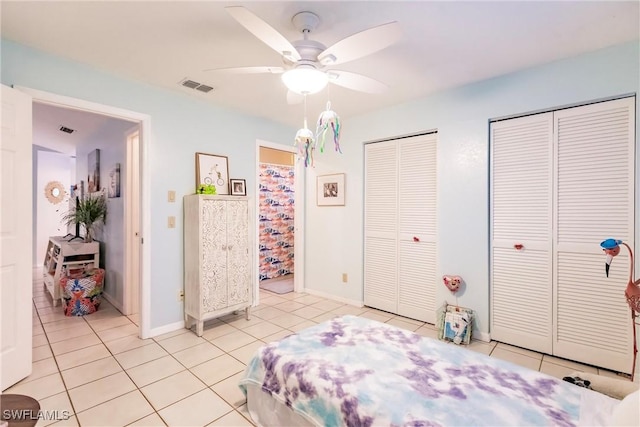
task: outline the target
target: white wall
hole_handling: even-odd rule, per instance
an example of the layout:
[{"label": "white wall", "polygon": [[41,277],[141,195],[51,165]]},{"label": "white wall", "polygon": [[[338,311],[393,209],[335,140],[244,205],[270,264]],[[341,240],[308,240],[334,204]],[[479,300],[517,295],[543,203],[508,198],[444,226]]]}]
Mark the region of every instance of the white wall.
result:
[{"label": "white wall", "polygon": [[120,175],[121,189],[119,198],[107,198],[107,216],[105,224],[95,232],[94,238],[100,242],[101,264],[105,270],[104,293],[108,295],[116,307],[122,309],[124,302],[124,204],[126,171],[125,165],[126,137],[125,133],[134,127],[133,123],[121,120],[109,119],[105,125],[83,140],[81,144],[76,147],[76,170],[78,181],[83,180],[86,192],[88,169],[88,154],[96,149],[100,149],[100,190],[107,194],[109,183],[109,173],[115,167],[116,163],[120,163],[121,167]]},{"label": "white wall", "polygon": [[[39,150],[34,150],[34,154],[37,158],[37,167],[34,171],[34,217],[36,226],[34,254],[35,252],[34,266],[42,266],[48,242],[50,236],[63,236],[67,234],[67,227],[62,220],[62,216],[69,211],[69,192],[74,161],[69,155],[51,151]],[[45,186],[52,181],[59,181],[65,190],[66,195],[61,203],[53,204],[45,197]]]},{"label": "white wall", "polygon": [[[306,255],[308,260],[305,279],[307,287],[354,301],[363,301],[363,142],[434,129],[438,129],[438,274],[458,274],[466,280],[467,290],[457,298],[460,305],[472,308],[477,312],[477,328],[484,333],[489,331],[489,119],[637,92],[640,87],[639,46],[637,41],[436,94],[428,98],[343,121],[342,156],[327,149],[324,154],[315,156],[316,168],[311,170],[307,180]],[[314,201],[316,175],[346,171],[347,200],[344,208],[317,208]],[[437,300],[453,302],[449,292],[444,286],[437,285]],[[349,273],[349,284],[341,283],[342,272]],[[640,227],[636,227],[636,242],[640,242]],[[594,236],[594,244],[598,244],[600,236]],[[640,180],[635,187],[640,192]],[[339,104],[333,107],[339,112]]]},{"label": "white wall", "polygon": [[[248,197],[255,197],[256,140],[260,139],[291,144],[296,129],[262,119],[215,107],[211,104],[183,94],[159,89],[146,84],[123,79],[81,64],[43,53],[2,38],[1,45],[2,58],[0,73],[1,82],[8,86],[17,85],[99,103],[149,115],[151,119],[150,148],[148,154],[148,173],[150,177],[150,212],[152,219],[150,235],[144,237],[145,244],[149,244],[151,263],[151,325],[152,329],[180,322],[183,318],[183,303],[177,299],[177,290],[183,288],[182,197],[195,192],[195,151],[228,156],[230,177],[247,179]],[[167,228],[167,216],[176,216],[176,229]],[[167,190],[176,190],[176,203],[168,203]]]}]

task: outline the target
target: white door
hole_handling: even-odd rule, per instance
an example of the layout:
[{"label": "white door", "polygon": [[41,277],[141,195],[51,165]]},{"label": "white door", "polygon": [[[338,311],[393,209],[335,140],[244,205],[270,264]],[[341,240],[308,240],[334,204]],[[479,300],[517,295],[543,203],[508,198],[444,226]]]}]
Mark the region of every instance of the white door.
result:
[{"label": "white door", "polygon": [[634,248],[634,228],[635,98],[632,97],[562,110],[554,113],[555,127],[556,173],[555,195],[554,240],[554,312],[553,349],[554,355],[574,359],[577,354],[582,362],[630,374],[633,354],[633,340],[630,310],[624,296],[629,270],[629,257],[625,247],[613,262],[609,278],[605,276],[603,255],[599,243],[606,238],[620,239]]},{"label": "white door", "polygon": [[492,123],[490,128],[491,138],[491,207],[492,211],[491,270],[491,335],[492,339],[551,354],[552,350],[552,195],[552,178],[551,174],[553,130],[553,113],[545,113]]},{"label": "white door", "polygon": [[437,179],[437,132],[404,139],[398,141],[398,271],[398,306],[397,313],[403,316],[436,324],[436,308],[435,297],[437,280],[436,275],[436,260],[437,208],[436,203]]},{"label": "white door", "polygon": [[364,251],[364,305],[395,313],[397,312],[398,280],[398,257],[397,244],[398,222],[398,179],[397,175],[398,147],[396,140],[365,145],[365,172]]},{"label": "white door", "polygon": [[0,243],[1,247],[0,264],[0,390],[4,390],[29,375],[32,368],[32,165],[32,100],[30,96],[3,85],[2,89],[1,128],[2,126],[0,160],[1,170],[0,193],[1,208],[0,229]]},{"label": "white door", "polygon": [[126,182],[125,189],[126,193],[125,202],[125,254],[129,254],[124,259],[125,272],[124,295],[124,307],[126,316],[140,313],[140,290],[141,282],[140,277],[141,251],[140,194],[140,131],[137,129],[126,136]]}]

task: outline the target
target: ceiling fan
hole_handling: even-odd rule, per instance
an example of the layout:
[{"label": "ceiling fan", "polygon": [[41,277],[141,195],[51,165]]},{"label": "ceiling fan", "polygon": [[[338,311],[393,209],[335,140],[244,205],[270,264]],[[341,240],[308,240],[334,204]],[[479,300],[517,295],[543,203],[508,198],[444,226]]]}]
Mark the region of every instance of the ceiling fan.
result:
[{"label": "ceiling fan", "polygon": [[[401,36],[400,25],[395,21],[368,29],[347,37],[328,47],[317,41],[309,39],[309,35],[320,23],[319,17],[312,12],[304,11],[293,16],[292,23],[303,34],[303,39],[291,42],[263,20],[243,6],[229,6],[224,9],[237,21],[255,36],[283,57],[284,66],[267,66],[241,67],[207,70],[221,73],[252,74],[264,73],[283,74],[283,80],[289,89],[287,97],[290,104],[302,101],[302,95],[314,93],[325,87],[328,82],[353,90],[369,93],[380,93],[389,88],[384,83],[369,77],[356,73],[328,68],[340,64],[355,60],[383,49],[399,40]],[[299,78],[303,78],[304,84],[297,84]]]}]

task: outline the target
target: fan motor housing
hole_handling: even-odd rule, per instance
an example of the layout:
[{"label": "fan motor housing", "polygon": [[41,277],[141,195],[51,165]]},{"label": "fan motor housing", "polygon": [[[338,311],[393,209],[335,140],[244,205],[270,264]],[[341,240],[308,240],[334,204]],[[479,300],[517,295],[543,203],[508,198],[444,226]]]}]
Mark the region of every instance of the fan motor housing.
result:
[{"label": "fan motor housing", "polygon": [[302,59],[309,61],[317,62],[318,55],[326,49],[325,45],[319,42],[312,40],[307,39],[305,40],[299,40],[292,42],[293,45],[299,53]]}]

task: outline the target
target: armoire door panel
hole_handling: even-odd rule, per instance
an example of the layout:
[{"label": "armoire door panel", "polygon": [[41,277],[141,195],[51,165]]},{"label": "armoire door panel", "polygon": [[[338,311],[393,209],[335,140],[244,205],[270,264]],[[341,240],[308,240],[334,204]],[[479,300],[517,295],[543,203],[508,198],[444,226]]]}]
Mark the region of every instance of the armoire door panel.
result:
[{"label": "armoire door panel", "polygon": [[436,243],[423,241],[418,242],[410,241],[401,241],[399,245],[399,264],[398,311],[400,315],[430,323],[436,323],[436,305],[435,301],[436,279]]},{"label": "armoire door panel", "polygon": [[233,305],[243,303],[249,301],[251,267],[247,235],[247,229],[249,222],[248,203],[241,201],[232,201],[227,201],[227,221],[228,225],[227,240],[228,297],[228,304]]},{"label": "armoire door panel", "polygon": [[227,217],[226,201],[206,200],[202,204],[201,236],[202,266],[201,270],[202,278],[202,312],[206,313],[228,306],[227,269],[227,223],[219,219]]}]

